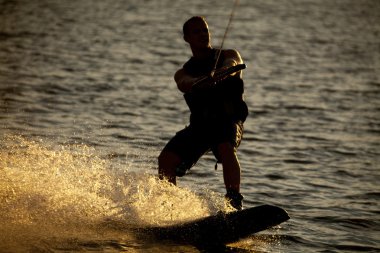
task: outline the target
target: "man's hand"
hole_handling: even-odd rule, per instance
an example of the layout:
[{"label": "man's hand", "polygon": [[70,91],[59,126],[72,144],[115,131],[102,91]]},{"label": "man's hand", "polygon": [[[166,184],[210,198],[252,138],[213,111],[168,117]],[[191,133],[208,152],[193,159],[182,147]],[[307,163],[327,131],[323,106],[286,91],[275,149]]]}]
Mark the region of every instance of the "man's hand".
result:
[{"label": "man's hand", "polygon": [[234,75],[241,70],[246,68],[246,64],[239,64],[231,67],[223,67],[216,70],[211,71],[209,75],[201,77],[194,82],[192,86],[192,90],[202,90],[214,87],[216,85],[228,77]]},{"label": "man's hand", "polygon": [[214,74],[211,72],[209,75],[205,76],[204,76],[200,78],[194,83],[192,87],[192,91],[197,91],[209,89],[215,86],[216,85],[216,81],[214,78]]}]

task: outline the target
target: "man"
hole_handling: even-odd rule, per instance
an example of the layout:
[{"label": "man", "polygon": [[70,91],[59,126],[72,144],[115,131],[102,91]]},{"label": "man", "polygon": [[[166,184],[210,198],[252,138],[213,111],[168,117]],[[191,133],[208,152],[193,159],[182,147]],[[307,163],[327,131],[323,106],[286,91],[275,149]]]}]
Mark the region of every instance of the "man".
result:
[{"label": "man", "polygon": [[[161,179],[165,179],[176,185],[176,176],[183,176],[198,160],[207,151],[212,150],[218,161],[222,163],[224,181],[227,193],[225,199],[236,209],[241,211],[243,197],[240,193],[240,177],[241,173],[239,161],[236,155],[236,150],[240,143],[243,131],[243,123],[248,115],[248,110],[243,98],[244,85],[239,71],[223,77],[217,75],[220,71],[239,64],[244,64],[240,55],[236,50],[222,50],[218,58],[219,51],[211,47],[210,34],[206,20],[202,17],[197,16],[189,19],[183,26],[184,39],[190,46],[193,56],[175,74],[174,78],[177,84],[178,89],[183,92],[191,113],[189,126],[177,133],[167,144],[158,158],[159,168],[159,175]],[[199,81],[202,78],[206,80]],[[216,64],[216,72],[214,68]]]}]

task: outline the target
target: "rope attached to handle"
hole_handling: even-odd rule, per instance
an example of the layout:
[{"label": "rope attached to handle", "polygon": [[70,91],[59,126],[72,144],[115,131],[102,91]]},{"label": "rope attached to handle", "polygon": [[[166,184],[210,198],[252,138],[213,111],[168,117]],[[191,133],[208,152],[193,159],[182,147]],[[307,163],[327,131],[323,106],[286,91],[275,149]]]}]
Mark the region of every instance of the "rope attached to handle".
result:
[{"label": "rope attached to handle", "polygon": [[218,52],[214,67],[212,71],[211,76],[213,76],[215,72],[217,66],[221,53],[224,43],[225,40],[234,16],[236,9],[239,4],[239,0],[235,0],[232,11],[231,12],[228,24],[227,25],[220,47],[218,50]]}]

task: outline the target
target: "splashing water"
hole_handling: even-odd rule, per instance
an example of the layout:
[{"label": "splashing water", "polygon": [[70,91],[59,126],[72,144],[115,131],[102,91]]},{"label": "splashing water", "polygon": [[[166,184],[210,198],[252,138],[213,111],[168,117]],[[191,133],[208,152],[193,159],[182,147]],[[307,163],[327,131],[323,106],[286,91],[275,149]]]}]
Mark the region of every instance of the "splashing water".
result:
[{"label": "splashing water", "polygon": [[95,239],[102,232],[102,239],[108,227],[100,227],[105,221],[110,220],[121,222],[126,226],[134,227],[154,225],[159,226],[167,225],[199,218],[223,208],[222,196],[208,192],[203,198],[188,190],[173,186],[164,181],[157,180],[155,176],[144,173],[128,172],[128,168],[116,168],[112,165],[110,160],[105,160],[96,155],[94,149],[84,145],[50,145],[41,140],[34,141],[18,136],[4,136],[0,148],[0,205],[0,245],[1,249],[20,247],[20,242],[27,245],[54,238],[84,238],[90,236]]}]

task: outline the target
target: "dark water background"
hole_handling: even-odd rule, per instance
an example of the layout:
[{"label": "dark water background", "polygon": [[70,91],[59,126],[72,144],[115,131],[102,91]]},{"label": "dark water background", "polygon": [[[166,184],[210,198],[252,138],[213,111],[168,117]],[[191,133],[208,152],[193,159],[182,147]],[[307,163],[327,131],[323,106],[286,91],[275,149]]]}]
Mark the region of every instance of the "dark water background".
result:
[{"label": "dark water background", "polygon": [[[209,215],[223,208],[224,189],[221,170],[214,171],[214,158],[210,155],[205,156],[189,175],[179,180],[179,190],[155,180],[156,158],[163,146],[173,134],[188,123],[187,108],[172,78],[173,74],[191,54],[181,35],[182,23],[192,15],[204,15],[208,20],[215,46],[219,45],[233,5],[232,1],[109,0],[46,1],[0,0],[0,230],[0,252],[65,252],[71,251],[136,252],[198,252],[195,247],[137,237],[129,228],[147,225],[165,225]],[[238,152],[243,172],[242,189],[246,207],[267,203],[281,206],[289,212],[291,220],[280,227],[255,235],[235,245],[246,252],[380,252],[380,53],[380,1],[374,0],[241,0],[224,47],[238,49],[248,67],[244,72],[246,100],[251,113],[245,124],[245,137]],[[116,221],[126,229],[118,229],[111,225]]]}]

